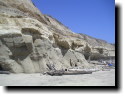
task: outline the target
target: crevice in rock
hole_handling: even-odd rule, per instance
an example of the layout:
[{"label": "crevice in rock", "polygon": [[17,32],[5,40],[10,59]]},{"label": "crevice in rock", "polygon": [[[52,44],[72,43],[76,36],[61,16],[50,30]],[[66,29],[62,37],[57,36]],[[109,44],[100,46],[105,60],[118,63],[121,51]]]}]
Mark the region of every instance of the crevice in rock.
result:
[{"label": "crevice in rock", "polygon": [[24,46],[19,47],[21,48],[17,48],[11,47],[10,49],[13,55],[13,57],[11,57],[15,60],[19,60],[18,59],[22,60],[26,58],[30,53],[27,48],[25,44]]},{"label": "crevice in rock", "polygon": [[3,43],[4,44],[7,46],[12,53],[11,57],[10,55],[9,57],[14,60],[18,60],[18,59],[22,60],[26,58],[30,53],[27,48],[25,44],[21,46],[17,47],[16,46],[13,39],[15,37],[12,37],[13,42],[12,40],[11,44],[12,42],[12,46],[9,46],[9,42],[8,44],[4,39],[3,37],[1,40]]},{"label": "crevice in rock", "polygon": [[0,71],[4,71],[4,70],[1,65],[0,63]]},{"label": "crevice in rock", "polygon": [[68,49],[61,47],[59,47],[61,50],[62,55],[65,56],[66,52],[67,54]]}]

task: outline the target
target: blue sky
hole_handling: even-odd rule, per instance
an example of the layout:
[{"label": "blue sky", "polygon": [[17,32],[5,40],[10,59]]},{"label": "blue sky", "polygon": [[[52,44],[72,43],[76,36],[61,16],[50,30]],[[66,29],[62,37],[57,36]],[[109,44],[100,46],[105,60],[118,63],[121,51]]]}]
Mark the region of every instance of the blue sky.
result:
[{"label": "blue sky", "polygon": [[73,32],[77,33],[81,33],[100,39],[105,40],[110,43],[115,43],[115,0],[32,0],[36,6],[43,14],[46,14],[50,15],[55,18],[59,21],[61,22],[72,30]]}]

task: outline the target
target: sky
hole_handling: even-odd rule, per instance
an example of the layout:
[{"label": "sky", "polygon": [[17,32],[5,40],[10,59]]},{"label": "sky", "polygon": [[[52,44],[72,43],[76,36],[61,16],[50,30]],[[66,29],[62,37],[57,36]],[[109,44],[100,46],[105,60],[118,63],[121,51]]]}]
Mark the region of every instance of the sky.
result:
[{"label": "sky", "polygon": [[32,0],[35,5],[43,14],[47,14],[55,18],[73,31],[73,32],[78,33],[82,33],[96,38],[104,40],[110,43],[115,43],[115,0]]}]

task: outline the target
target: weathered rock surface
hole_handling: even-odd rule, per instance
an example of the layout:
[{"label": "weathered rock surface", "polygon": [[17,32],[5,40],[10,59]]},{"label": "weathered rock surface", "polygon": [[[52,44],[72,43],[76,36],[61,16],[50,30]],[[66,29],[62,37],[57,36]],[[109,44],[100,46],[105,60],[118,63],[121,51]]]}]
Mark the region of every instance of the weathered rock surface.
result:
[{"label": "weathered rock surface", "polygon": [[0,0],[0,68],[2,68],[5,70],[15,73],[22,73],[20,72],[29,73],[44,72],[48,70],[47,64],[52,64],[54,65],[56,69],[63,69],[73,67],[91,67],[87,61],[88,58],[91,54],[93,57],[106,56],[115,56],[115,49],[113,45],[109,44],[104,41],[93,38],[86,35],[73,33],[73,32],[58,21],[50,16],[46,15],[43,15],[34,5],[31,1],[32,0]]}]

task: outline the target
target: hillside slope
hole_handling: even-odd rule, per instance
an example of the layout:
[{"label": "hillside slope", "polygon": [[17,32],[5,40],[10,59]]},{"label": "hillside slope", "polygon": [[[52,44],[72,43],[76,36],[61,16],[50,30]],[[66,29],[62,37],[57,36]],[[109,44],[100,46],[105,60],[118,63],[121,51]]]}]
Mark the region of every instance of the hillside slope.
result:
[{"label": "hillside slope", "polygon": [[81,34],[77,34],[73,32],[62,24],[57,20],[50,16],[42,14],[34,5],[31,0],[0,0],[0,69],[5,70],[7,70],[14,73],[22,73],[20,72],[29,73],[33,73],[49,71],[47,65],[51,65],[55,66],[56,69],[65,69],[73,67],[85,67],[89,68],[95,66],[90,66],[90,65],[87,61],[88,56],[92,55],[95,57],[102,56],[115,56],[115,50],[114,46],[103,41]]}]

